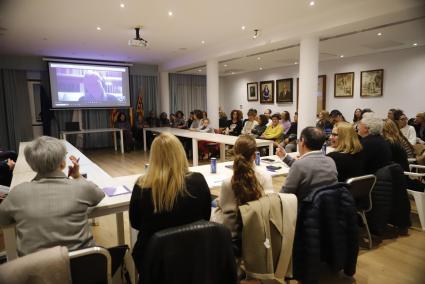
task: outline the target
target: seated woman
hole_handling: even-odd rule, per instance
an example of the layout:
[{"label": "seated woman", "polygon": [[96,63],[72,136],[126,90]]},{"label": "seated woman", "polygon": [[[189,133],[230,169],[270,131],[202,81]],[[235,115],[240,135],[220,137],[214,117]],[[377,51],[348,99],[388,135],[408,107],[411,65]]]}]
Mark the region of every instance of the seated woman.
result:
[{"label": "seated woman", "polygon": [[232,110],[231,114],[231,118],[227,123],[227,125],[224,131],[225,135],[239,136],[241,133],[243,127],[242,122],[242,114],[240,111],[236,110]]},{"label": "seated woman", "polygon": [[118,128],[123,129],[124,147],[126,151],[131,151],[131,148],[132,150],[134,144],[133,137],[130,124],[125,114],[121,112],[119,112],[115,124],[115,128]]},{"label": "seated woman", "polygon": [[271,176],[257,169],[254,163],[256,156],[256,143],[254,137],[247,135],[241,135],[237,140],[235,144],[234,151],[233,176],[224,180],[221,187],[219,204],[223,214],[223,224],[228,227],[231,232],[233,242],[234,242],[237,254],[241,245],[241,239],[242,225],[241,221],[238,217],[238,207],[250,201],[257,200],[264,196],[266,192],[273,191]]},{"label": "seated woman", "polygon": [[152,144],[149,162],[149,167],[146,174],[140,177],[136,183],[133,190],[130,202],[129,211],[129,215],[131,226],[139,232],[137,240],[133,250],[133,256],[138,272],[142,271],[144,257],[149,240],[153,234],[161,230],[190,223],[201,219],[209,220],[211,212],[211,198],[210,191],[205,179],[202,174],[194,172],[189,172],[188,165],[184,150],[180,142],[174,135],[164,132],[157,136]]},{"label": "seated woman", "polygon": [[338,182],[344,182],[350,178],[364,175],[364,165],[363,148],[360,142],[357,134],[351,124],[346,122],[339,122],[334,127],[330,136],[331,146],[336,150],[328,154],[335,162],[338,173]]},{"label": "seated woman", "polygon": [[184,115],[182,111],[178,111],[175,113],[175,117],[176,117],[173,124],[172,123],[171,127],[176,128],[182,128],[180,129],[186,128],[186,121],[184,119]]},{"label": "seated woman", "polygon": [[160,115],[159,120],[159,126],[162,127],[170,127],[170,121],[167,117],[167,113],[166,112],[162,112]]},{"label": "seated woman", "polygon": [[273,140],[278,143],[280,143],[282,138],[283,130],[283,126],[279,123],[280,119],[280,113],[276,113],[272,115],[272,121],[271,125],[268,126],[264,132],[260,137],[260,139],[264,139]]},{"label": "seated woman", "polygon": [[356,109],[355,109],[353,117],[353,128],[357,130],[357,127],[361,120],[363,115],[362,109],[358,108]]},{"label": "seated woman", "polygon": [[247,116],[248,114],[248,119],[245,121],[241,134],[251,134],[254,127],[255,128],[258,124],[258,123],[255,119],[256,115],[256,111],[255,111],[252,109],[248,111]]},{"label": "seated woman", "polygon": [[259,116],[259,121],[258,125],[256,125],[252,130],[251,128],[251,133],[255,139],[256,138],[257,138],[263,134],[267,127],[268,121],[268,120],[267,116],[262,114],[262,115]]},{"label": "seated woman", "polygon": [[317,123],[316,122],[316,127],[321,129],[326,132],[326,130],[330,131],[332,128],[333,127],[331,122],[330,121],[329,112],[325,110],[323,110],[319,112],[318,117],[319,119]]},{"label": "seated woman", "polygon": [[281,124],[283,128],[285,136],[286,136],[291,126],[291,122],[290,115],[288,111],[283,111],[281,114]]},{"label": "seated woman", "polygon": [[[206,141],[202,140],[198,142],[198,146],[199,152],[202,156],[200,157],[207,159],[209,155],[209,151],[211,148],[207,145],[213,145],[214,149],[213,150],[217,152],[219,147],[217,143],[213,143],[209,141]],[[210,126],[210,122],[208,118],[203,118],[201,126],[198,130],[199,132],[208,133],[214,133],[214,129]]]},{"label": "seated woman", "polygon": [[103,191],[80,175],[78,159],[73,156],[69,157],[73,164],[69,169],[68,175],[73,179],[68,178],[63,172],[66,166],[65,156],[67,152],[63,142],[53,137],[42,136],[29,143],[24,150],[25,158],[31,169],[38,174],[32,181],[19,184],[10,191],[8,196],[0,205],[0,226],[16,223],[18,254],[22,256],[42,249],[60,245],[65,246],[70,250],[77,250],[95,245],[90,227],[88,223],[88,209],[98,204],[104,197]]}]

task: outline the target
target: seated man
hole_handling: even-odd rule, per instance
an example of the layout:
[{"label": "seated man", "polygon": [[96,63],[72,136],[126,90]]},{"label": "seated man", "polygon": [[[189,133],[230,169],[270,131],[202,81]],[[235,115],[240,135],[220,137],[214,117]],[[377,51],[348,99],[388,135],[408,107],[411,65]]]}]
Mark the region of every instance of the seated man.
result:
[{"label": "seated man", "polygon": [[103,191],[93,183],[88,181],[80,175],[78,160],[74,156],[69,157],[74,165],[69,167],[68,177],[63,171],[66,166],[66,148],[60,140],[52,137],[43,136],[36,139],[26,146],[24,152],[25,158],[31,169],[37,173],[36,177],[31,181],[22,183],[11,189],[8,195],[0,205],[0,226],[16,223],[17,239],[17,249],[20,256],[28,254],[42,249],[60,245],[65,246],[70,250],[77,250],[95,245],[90,227],[88,223],[88,207],[96,206],[104,197]]},{"label": "seated man", "polygon": [[281,147],[278,148],[276,153],[290,168],[285,184],[282,188],[281,192],[286,193],[292,193],[296,195],[299,201],[301,201],[312,192],[320,187],[332,185],[338,183],[338,176],[336,166],[332,158],[325,156],[321,150],[322,146],[325,141],[325,134],[321,129],[314,127],[306,127],[301,133],[298,145],[300,156],[299,160],[296,160],[288,155],[285,150]]}]

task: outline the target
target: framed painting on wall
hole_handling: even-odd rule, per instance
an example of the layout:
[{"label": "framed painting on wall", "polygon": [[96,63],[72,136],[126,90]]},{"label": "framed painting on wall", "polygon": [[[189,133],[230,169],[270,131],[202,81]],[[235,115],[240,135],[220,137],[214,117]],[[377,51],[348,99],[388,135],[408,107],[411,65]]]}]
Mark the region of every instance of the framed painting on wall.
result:
[{"label": "framed painting on wall", "polygon": [[258,84],[257,82],[253,82],[251,83],[247,83],[247,100],[250,101],[258,101]]},{"label": "framed painting on wall", "polygon": [[383,74],[384,70],[382,69],[377,70],[362,71],[361,74],[361,78],[360,93],[361,97],[376,97],[383,96]]},{"label": "framed painting on wall", "polygon": [[274,103],[274,82],[273,80],[271,81],[261,81],[260,84],[260,102],[261,104],[265,104]]},{"label": "framed painting on wall", "polygon": [[278,103],[293,102],[293,81],[292,77],[287,79],[276,80],[276,87],[277,91],[276,96],[276,102]]},{"label": "framed painting on wall", "polygon": [[[318,78],[317,100],[317,114],[321,111],[326,109],[326,79],[326,75],[319,75]],[[299,78],[297,78],[297,97],[296,108],[298,112],[299,98]]]},{"label": "framed painting on wall", "polygon": [[346,73],[336,73],[334,79],[334,96],[335,98],[340,97],[353,97],[354,85],[354,72],[348,72]]}]

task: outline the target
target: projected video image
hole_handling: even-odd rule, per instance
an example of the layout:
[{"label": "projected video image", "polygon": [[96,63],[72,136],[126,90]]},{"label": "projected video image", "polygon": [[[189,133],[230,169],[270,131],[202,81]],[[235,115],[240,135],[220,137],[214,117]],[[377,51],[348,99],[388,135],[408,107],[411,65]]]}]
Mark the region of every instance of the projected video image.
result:
[{"label": "projected video image", "polygon": [[128,87],[128,69],[125,67],[99,66],[91,65],[83,65],[56,63],[50,63],[50,72],[52,92],[52,103],[53,107],[109,107],[129,105]]}]

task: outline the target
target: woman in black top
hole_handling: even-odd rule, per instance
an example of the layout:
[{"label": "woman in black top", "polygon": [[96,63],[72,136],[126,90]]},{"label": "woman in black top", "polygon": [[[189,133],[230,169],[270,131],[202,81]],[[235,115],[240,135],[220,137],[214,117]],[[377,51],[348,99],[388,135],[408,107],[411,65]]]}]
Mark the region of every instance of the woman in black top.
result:
[{"label": "woman in black top", "polygon": [[189,172],[188,168],[188,164],[183,147],[177,138],[173,135],[169,133],[161,133],[152,144],[149,162],[149,167],[146,174],[140,178],[135,185],[131,196],[129,212],[130,221],[133,228],[139,231],[137,241],[133,250],[133,256],[138,272],[142,271],[144,255],[150,238],[153,234],[161,230],[190,223],[201,219],[209,220],[211,211],[211,197],[209,188],[203,175],[199,173]]},{"label": "woman in black top", "polygon": [[231,115],[231,119],[227,122],[227,126],[225,130],[225,133],[229,135],[235,136],[239,136],[240,135],[243,128],[242,121],[242,114],[240,111],[236,110],[232,110]]},{"label": "woman in black top", "polygon": [[364,150],[351,124],[344,122],[339,122],[334,127],[331,134],[331,146],[335,148],[335,151],[328,154],[335,162],[338,173],[338,181],[343,182],[350,178],[360,176],[364,174],[364,163],[362,150]]}]

